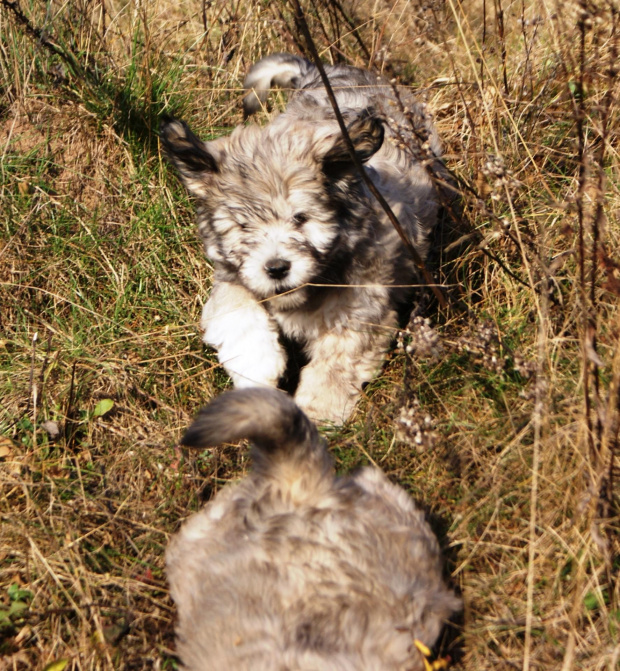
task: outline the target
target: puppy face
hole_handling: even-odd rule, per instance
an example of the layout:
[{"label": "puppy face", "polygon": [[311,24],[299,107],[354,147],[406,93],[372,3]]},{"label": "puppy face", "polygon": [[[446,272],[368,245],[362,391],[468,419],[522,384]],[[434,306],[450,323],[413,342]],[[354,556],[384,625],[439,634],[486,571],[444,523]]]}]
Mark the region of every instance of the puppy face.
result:
[{"label": "puppy face", "polygon": [[274,299],[281,308],[292,308],[304,303],[307,291],[303,286],[312,281],[320,282],[321,273],[339,236],[338,216],[325,191],[319,165],[312,155],[309,142],[297,143],[295,155],[280,143],[274,143],[256,128],[242,129],[219,143],[223,147],[218,173],[211,178],[205,202],[206,220],[200,222],[208,256],[226,265],[235,273],[242,284],[259,299]]},{"label": "puppy face", "polygon": [[[364,225],[353,223],[363,215],[363,209],[350,203],[359,200],[359,179],[342,137],[334,124],[316,124],[295,122],[282,117],[265,129],[254,126],[236,128],[232,135],[206,144],[197,139],[183,122],[169,121],[162,124],[162,140],[168,155],[176,166],[188,190],[199,199],[198,221],[208,257],[232,274],[259,300],[268,300],[280,310],[296,309],[305,303],[310,292],[307,283],[333,283],[336,270],[364,232]],[[383,137],[383,126],[373,117],[362,115],[349,125],[349,133],[360,161],[367,160],[380,148]]]}]

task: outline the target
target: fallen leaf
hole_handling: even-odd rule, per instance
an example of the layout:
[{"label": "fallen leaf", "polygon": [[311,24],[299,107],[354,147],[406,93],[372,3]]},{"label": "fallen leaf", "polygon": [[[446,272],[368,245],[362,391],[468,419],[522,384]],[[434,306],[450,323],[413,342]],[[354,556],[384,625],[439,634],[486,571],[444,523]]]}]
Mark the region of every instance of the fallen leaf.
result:
[{"label": "fallen leaf", "polygon": [[114,400],[106,398],[99,401],[96,406],[93,413],[93,417],[99,417],[103,416],[109,412],[114,406]]},{"label": "fallen leaf", "polygon": [[148,567],[143,574],[136,576],[136,580],[143,583],[148,584],[154,583],[154,577],[152,571],[150,567]]},{"label": "fallen leaf", "polygon": [[129,633],[130,629],[129,624],[123,619],[117,623],[103,627],[103,634],[106,642],[112,645],[116,645]]},{"label": "fallen leaf", "polygon": [[43,671],[64,671],[68,664],[70,660],[66,658],[63,658],[50,663],[44,667]]},{"label": "fallen leaf", "polygon": [[0,458],[5,458],[11,456],[13,451],[14,445],[12,440],[5,436],[0,436]]}]

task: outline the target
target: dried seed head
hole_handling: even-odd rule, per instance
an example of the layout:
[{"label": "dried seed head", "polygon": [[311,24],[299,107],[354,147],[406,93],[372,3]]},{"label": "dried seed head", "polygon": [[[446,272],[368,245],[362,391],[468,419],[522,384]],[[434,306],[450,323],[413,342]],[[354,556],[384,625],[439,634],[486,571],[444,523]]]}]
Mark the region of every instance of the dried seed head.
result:
[{"label": "dried seed head", "polygon": [[430,414],[424,412],[417,397],[412,397],[401,409],[395,423],[396,435],[397,439],[413,447],[420,453],[433,448],[437,441],[438,435],[435,429],[435,424]]},{"label": "dried seed head", "polygon": [[[431,326],[429,319],[425,319],[419,316],[414,316],[410,320],[405,333],[409,338],[409,342],[402,346],[404,350],[408,355],[421,359],[437,359],[444,353],[444,348],[439,335],[435,329]],[[400,338],[403,343],[405,338]],[[402,331],[399,336],[403,335]]]},{"label": "dried seed head", "polygon": [[475,327],[470,336],[460,338],[457,346],[461,351],[465,351],[473,355],[474,359],[488,369],[499,374],[503,373],[506,367],[506,357],[501,355],[499,337],[495,325],[489,321],[481,321]]},{"label": "dried seed head", "polygon": [[504,162],[501,156],[489,155],[487,159],[481,168],[482,173],[488,177],[503,178],[506,174]]},{"label": "dried seed head", "polygon": [[513,369],[517,372],[524,378],[529,379],[533,374],[535,370],[535,363],[531,361],[526,361],[522,354],[516,351],[513,355]]}]

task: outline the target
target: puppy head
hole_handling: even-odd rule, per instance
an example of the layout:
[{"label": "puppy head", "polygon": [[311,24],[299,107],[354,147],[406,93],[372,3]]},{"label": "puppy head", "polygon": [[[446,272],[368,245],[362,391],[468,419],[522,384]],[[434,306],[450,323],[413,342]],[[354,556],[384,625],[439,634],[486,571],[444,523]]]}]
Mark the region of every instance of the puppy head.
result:
[{"label": "puppy head", "polygon": [[[365,233],[367,208],[359,197],[359,176],[344,139],[334,122],[300,122],[283,115],[262,130],[256,126],[238,127],[231,135],[206,144],[198,139],[184,122],[166,118],[161,125],[162,145],[188,190],[198,199],[198,222],[208,257],[232,274],[259,300],[269,299],[277,309],[293,309],[302,305],[309,298],[308,283],[320,284],[336,281],[339,268]],[[348,132],[359,160],[364,163],[380,148],[383,140],[383,127],[379,119],[363,113],[349,124]]]}]

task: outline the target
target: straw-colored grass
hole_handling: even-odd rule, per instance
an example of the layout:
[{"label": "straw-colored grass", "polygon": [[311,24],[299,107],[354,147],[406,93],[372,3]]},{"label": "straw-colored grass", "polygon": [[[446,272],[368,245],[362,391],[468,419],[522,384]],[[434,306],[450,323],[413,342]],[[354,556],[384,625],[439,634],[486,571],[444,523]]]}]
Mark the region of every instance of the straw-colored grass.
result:
[{"label": "straw-colored grass", "polygon": [[[436,356],[424,356],[414,332],[400,336],[381,376],[372,383],[349,425],[325,431],[342,470],[373,460],[425,505],[445,549],[447,569],[466,606],[435,651],[459,669],[579,669],[612,671],[620,667],[618,448],[620,389],[620,185],[618,87],[619,8],[616,1],[400,0],[305,0],[303,5],[321,57],[381,69],[427,99],[446,146],[446,163],[462,185],[462,211],[456,219],[446,216],[432,261],[449,303],[447,311],[422,296],[421,316],[431,320]],[[220,135],[241,121],[240,83],[251,62],[270,52],[306,49],[286,0],[271,2],[69,0],[63,3],[0,0],[0,639],[0,669],[177,669],[173,641],[174,610],[166,589],[163,559],[167,541],[184,517],[247,467],[245,445],[229,446],[186,456],[175,446],[196,410],[229,384],[213,353],[201,344],[197,320],[210,287],[211,270],[194,231],[192,205],[159,153],[156,130],[161,113],[183,116],[204,138]],[[275,108],[286,99],[280,92],[272,97]]]}]

